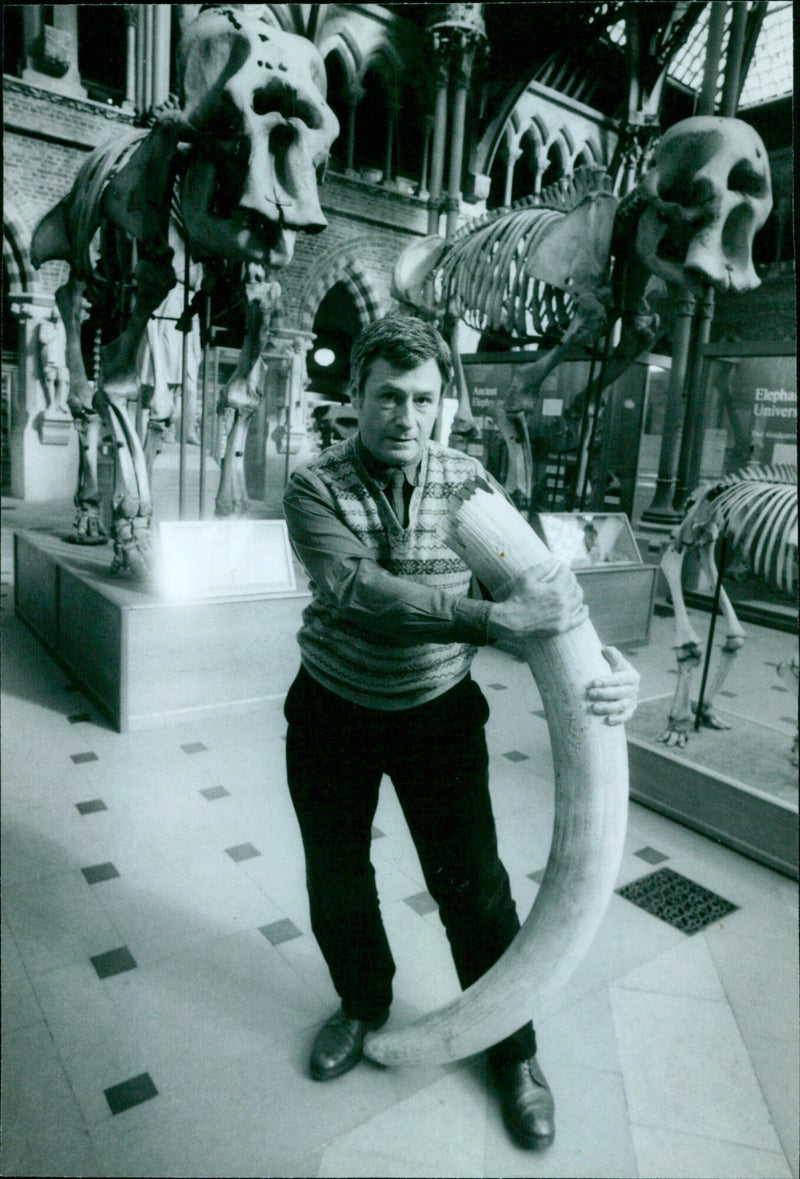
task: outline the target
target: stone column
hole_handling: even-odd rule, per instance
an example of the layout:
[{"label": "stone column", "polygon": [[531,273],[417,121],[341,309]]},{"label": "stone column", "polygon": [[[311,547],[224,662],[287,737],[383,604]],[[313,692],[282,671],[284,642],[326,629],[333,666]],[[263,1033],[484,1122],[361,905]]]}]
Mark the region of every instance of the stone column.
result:
[{"label": "stone column", "polygon": [[542,180],[550,163],[548,154],[546,149],[542,148],[537,154],[536,159],[536,173],[534,185],[534,193],[538,195],[541,191],[542,187]]},{"label": "stone column", "polygon": [[522,154],[521,149],[517,146],[513,146],[509,145],[507,149],[506,170],[503,203],[504,208],[510,206],[512,202],[513,184],[514,172],[516,163]]},{"label": "stone column", "polygon": [[134,110],[136,105],[136,59],[137,37],[137,24],[140,7],[138,4],[129,3],[124,5],[126,24],[126,70],[125,97],[123,103],[123,109],[130,111]]},{"label": "stone column", "polygon": [[170,89],[171,39],[172,4],[155,4],[153,12],[153,104],[157,106],[168,100]]},{"label": "stone column", "polygon": [[386,142],[384,155],[383,184],[392,186],[394,177],[393,160],[395,131],[398,111],[397,106],[393,98],[387,98],[387,117]]},{"label": "stone column", "polygon": [[425,130],[422,157],[422,167],[418,191],[418,195],[424,198],[428,196],[428,183],[430,156],[434,120],[432,115],[426,115],[423,121]]},{"label": "stone column", "polygon": [[357,108],[365,93],[364,89],[354,82],[347,90],[344,96],[347,106],[346,153],[345,172],[347,176],[355,177],[357,173],[354,165],[355,143],[355,131]]}]

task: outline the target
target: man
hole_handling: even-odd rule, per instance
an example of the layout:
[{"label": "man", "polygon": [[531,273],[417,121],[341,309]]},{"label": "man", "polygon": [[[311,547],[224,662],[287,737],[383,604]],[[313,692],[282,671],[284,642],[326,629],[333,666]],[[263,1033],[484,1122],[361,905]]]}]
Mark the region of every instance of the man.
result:
[{"label": "man", "polygon": [[[552,633],[568,629],[583,597],[572,572],[555,562],[546,571],[526,574],[502,604],[470,595],[471,571],[441,540],[437,526],[446,514],[449,494],[484,469],[474,458],[429,441],[453,367],[449,349],[437,330],[418,320],[392,316],[370,325],[355,343],[351,359],[351,392],[359,432],[292,474],[283,503],[293,548],[309,574],[312,595],[299,636],[302,665],[286,699],[288,783],[303,837],[312,927],[343,1005],[316,1036],[310,1063],[311,1076],[320,1081],[340,1076],[359,1062],[366,1033],[388,1019],[394,964],[381,919],[369,849],[381,775],[390,775],[414,841],[428,889],[437,902],[462,987],[468,987],[502,955],[520,928],[506,872],[500,860],[488,788],[488,759],[484,728],[490,709],[469,671],[477,646],[500,640],[514,644],[533,632]],[[549,1145],[554,1135],[554,1101],[537,1061],[535,1033],[530,1022],[488,1052],[507,1122],[516,1139],[533,1148]],[[610,648],[611,673],[588,690],[593,710],[616,724],[633,713],[639,675]]]}]

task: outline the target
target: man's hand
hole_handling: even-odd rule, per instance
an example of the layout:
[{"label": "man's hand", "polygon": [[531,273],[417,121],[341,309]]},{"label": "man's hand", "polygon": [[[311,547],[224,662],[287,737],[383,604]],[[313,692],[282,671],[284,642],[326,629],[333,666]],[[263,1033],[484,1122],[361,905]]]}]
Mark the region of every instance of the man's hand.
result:
[{"label": "man's hand", "polygon": [[589,684],[586,691],[592,713],[606,717],[606,723],[613,725],[621,724],[631,719],[636,708],[640,679],[639,673],[627,661],[615,647],[603,647],[603,654],[612,669],[612,674],[596,679]]},{"label": "man's hand", "polygon": [[525,572],[515,583],[510,594],[504,601],[492,604],[489,616],[488,638],[514,648],[533,635],[551,635],[569,630],[585,619],[587,611],[582,606],[583,594],[575,576],[565,565],[553,559]]}]

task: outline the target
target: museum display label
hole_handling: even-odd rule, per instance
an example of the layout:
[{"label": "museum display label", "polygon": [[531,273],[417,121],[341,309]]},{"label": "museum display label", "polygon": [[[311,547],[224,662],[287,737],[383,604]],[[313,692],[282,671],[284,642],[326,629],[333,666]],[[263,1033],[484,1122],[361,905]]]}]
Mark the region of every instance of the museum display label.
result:
[{"label": "museum display label", "polygon": [[296,589],[294,566],[285,522],[281,520],[256,521],[248,519],[210,521],[163,522],[158,525],[155,578],[159,595],[171,601],[191,601],[222,596],[291,592]]}]

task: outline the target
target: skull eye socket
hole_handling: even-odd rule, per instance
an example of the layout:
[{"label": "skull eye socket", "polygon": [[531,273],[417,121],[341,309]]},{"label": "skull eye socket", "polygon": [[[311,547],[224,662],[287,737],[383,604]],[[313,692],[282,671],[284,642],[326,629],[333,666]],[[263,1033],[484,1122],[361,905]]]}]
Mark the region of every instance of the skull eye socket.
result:
[{"label": "skull eye socket", "polygon": [[766,178],[760,173],[755,170],[750,162],[746,160],[740,160],[730,171],[727,183],[729,190],[753,197],[762,197],[766,195],[767,187]]},{"label": "skull eye socket", "polygon": [[226,143],[236,140],[241,135],[241,115],[227,94],[223,94],[218,108],[206,124],[206,131],[214,138]]},{"label": "skull eye socket", "polygon": [[261,116],[276,113],[286,119],[296,118],[314,130],[321,129],[323,125],[321,113],[307,100],[298,95],[295,90],[278,79],[273,79],[255,90],[252,97],[252,108],[255,114]]},{"label": "skull eye socket", "polygon": [[714,199],[714,189],[708,178],[679,177],[672,181],[659,185],[658,194],[661,199],[667,203],[674,204],[686,209],[695,209],[710,202]]}]

